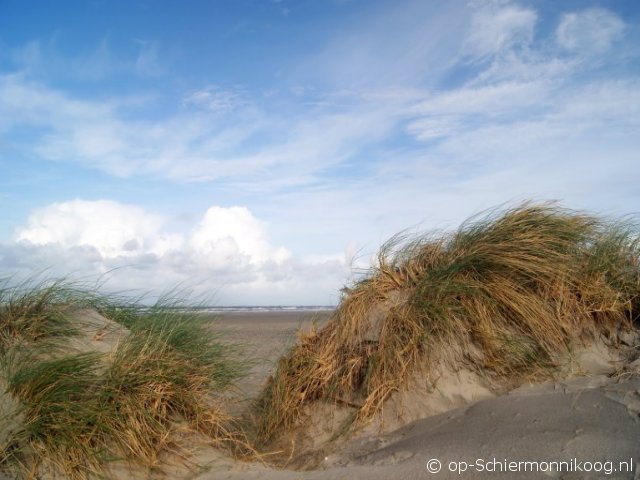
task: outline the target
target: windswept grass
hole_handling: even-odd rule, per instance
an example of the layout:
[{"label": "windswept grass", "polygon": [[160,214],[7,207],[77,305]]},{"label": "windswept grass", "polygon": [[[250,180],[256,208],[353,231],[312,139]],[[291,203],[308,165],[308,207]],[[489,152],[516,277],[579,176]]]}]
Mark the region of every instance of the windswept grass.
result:
[{"label": "windswept grass", "polygon": [[169,298],[161,298],[156,304],[146,310],[121,309],[117,321],[129,329],[135,338],[147,339],[152,338],[160,340],[191,367],[198,369],[201,374],[206,374],[207,384],[202,386],[216,392],[231,387],[233,383],[244,371],[246,366],[237,362],[229,362],[229,358],[238,357],[236,349],[223,342],[220,337],[211,327],[211,318],[198,313],[191,309],[185,308],[182,301]]},{"label": "windswept grass", "polygon": [[62,311],[72,302],[84,301],[84,295],[71,286],[62,281],[48,281],[35,282],[31,280],[26,280],[15,285],[9,285],[9,279],[0,280],[0,350],[2,351],[18,343],[31,343],[43,340],[53,340],[74,335],[77,332]]},{"label": "windswept grass", "polygon": [[[44,472],[68,478],[87,478],[108,472],[110,460],[120,460],[149,468],[159,466],[162,453],[183,453],[176,439],[190,432],[209,438],[211,443],[239,454],[252,452],[243,435],[223,408],[224,396],[245,368],[234,349],[224,344],[211,329],[210,320],[182,307],[179,302],[163,300],[152,307],[133,305],[117,306],[112,299],[87,291],[70,287],[62,281],[29,288],[26,283],[17,288],[3,290],[0,305],[0,323],[2,384],[18,405],[12,418],[0,419],[4,425],[19,417],[19,425],[4,436],[0,454],[0,468],[28,478],[36,478]],[[88,307],[101,311],[109,320],[121,323],[125,332],[109,353],[73,351],[65,341],[82,334],[82,328],[77,328],[77,309]]]},{"label": "windswept grass", "polygon": [[554,367],[559,355],[566,353],[572,342],[603,335],[614,341],[618,332],[631,327],[640,314],[640,242],[636,227],[627,222],[612,222],[551,204],[536,205],[528,203],[516,208],[469,219],[455,232],[438,236],[428,235],[415,239],[395,237],[380,250],[377,265],[364,277],[346,290],[333,318],[321,329],[301,336],[296,346],[280,361],[274,377],[259,400],[260,417],[259,434],[264,441],[303,420],[306,407],[318,400],[358,405],[357,420],[367,420],[377,413],[393,392],[402,389],[410,375],[426,365],[426,374],[443,364],[492,372],[499,378],[524,377]]},{"label": "windswept grass", "polygon": [[[435,376],[439,367],[474,369],[500,379],[525,378],[554,368],[574,343],[602,336],[614,343],[619,333],[637,325],[640,308],[640,236],[632,223],[609,221],[549,204],[523,206],[474,218],[452,233],[415,238],[395,237],[381,249],[376,267],[344,291],[341,303],[325,327],[300,335],[297,344],[280,361],[274,375],[258,402],[258,438],[264,442],[302,421],[315,401],[338,402],[356,407],[356,420],[364,422],[382,410],[384,402],[421,369]],[[212,331],[209,320],[167,298],[149,308],[64,282],[25,283],[13,288],[0,283],[0,386],[16,407],[0,421],[0,472],[30,478],[47,475],[76,479],[109,475],[109,463],[115,459],[148,468],[160,466],[165,453],[182,453],[180,440],[185,434],[207,437],[211,443],[240,455],[253,453],[243,433],[223,407],[243,367],[238,354]],[[85,308],[102,314],[120,337],[108,352],[91,351],[91,344],[103,331],[87,329],[76,316]]]},{"label": "windswept grass", "polygon": [[100,363],[98,356],[94,354],[66,355],[53,360],[25,361],[30,359],[23,357],[8,376],[7,391],[20,402],[21,426],[8,438],[3,453],[3,466],[25,477],[37,477],[41,467],[77,478],[98,470],[101,460],[96,449],[97,439],[92,433],[92,428],[100,428],[92,399],[98,384],[97,370]]}]

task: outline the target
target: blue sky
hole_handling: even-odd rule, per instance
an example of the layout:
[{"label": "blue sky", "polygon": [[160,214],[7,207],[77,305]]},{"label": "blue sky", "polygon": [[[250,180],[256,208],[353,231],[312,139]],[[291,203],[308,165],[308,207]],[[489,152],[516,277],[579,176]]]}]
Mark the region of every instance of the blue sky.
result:
[{"label": "blue sky", "polygon": [[525,200],[558,200],[567,207],[617,215],[637,212],[640,199],[640,9],[636,1],[495,1],[255,0],[170,2],[149,0],[56,2],[0,0],[0,266],[4,274],[27,275],[37,272],[91,279],[107,273],[105,288],[157,293],[178,285],[213,296],[218,304],[329,304],[338,301],[340,287],[350,279],[352,265],[364,266],[381,243],[399,230],[451,229],[468,216],[493,206]]}]

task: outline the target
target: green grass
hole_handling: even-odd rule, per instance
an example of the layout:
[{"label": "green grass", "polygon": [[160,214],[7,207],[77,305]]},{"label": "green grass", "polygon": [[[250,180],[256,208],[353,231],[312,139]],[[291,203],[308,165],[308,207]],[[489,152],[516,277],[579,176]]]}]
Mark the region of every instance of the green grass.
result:
[{"label": "green grass", "polygon": [[[5,472],[26,477],[36,477],[43,472],[50,472],[68,478],[86,478],[107,473],[110,461],[117,459],[149,468],[159,466],[163,453],[182,453],[176,439],[186,431],[205,435],[214,445],[241,453],[251,452],[242,434],[224,408],[225,395],[244,371],[244,365],[234,348],[227,345],[212,331],[210,320],[192,312],[177,301],[162,300],[151,308],[135,304],[118,305],[116,297],[109,297],[62,282],[26,283],[0,291],[0,320],[2,383],[18,405],[12,419],[1,419],[3,432],[11,421],[20,418],[19,426],[6,435],[0,456],[0,465]],[[124,326],[126,334],[109,353],[69,351],[67,341],[81,332],[72,313],[83,308],[92,308]]]},{"label": "green grass", "polygon": [[[341,302],[326,326],[301,335],[298,341],[279,362],[277,370],[257,402],[257,441],[266,443],[288,428],[302,424],[315,401],[354,405],[356,422],[364,422],[382,410],[385,401],[395,392],[406,387],[408,379],[422,368],[427,376],[441,366],[469,368],[511,383],[551,372],[577,343],[602,336],[614,345],[619,333],[637,326],[640,313],[640,242],[637,227],[628,221],[613,221],[547,204],[525,204],[514,209],[493,212],[467,221],[455,232],[411,238],[397,235],[380,250],[377,265],[344,290]],[[181,454],[182,435],[198,435],[237,455],[254,454],[240,426],[224,407],[246,365],[239,352],[217,336],[208,319],[184,307],[185,303],[166,298],[149,307],[120,296],[104,296],[85,286],[63,281],[27,281],[15,286],[12,279],[0,283],[0,385],[12,401],[8,415],[0,419],[0,473],[28,478],[49,474],[75,479],[109,475],[109,466],[115,459],[148,468],[159,467],[167,454]],[[122,337],[109,353],[91,352],[87,329],[76,314],[86,308],[102,313]]]},{"label": "green grass", "polygon": [[39,281],[27,280],[14,284],[10,283],[11,278],[0,280],[0,347],[2,351],[18,343],[31,343],[43,340],[53,340],[74,335],[76,331],[63,313],[64,308],[72,302],[79,300],[83,296],[74,294],[75,289],[62,281]]},{"label": "green grass", "polygon": [[341,302],[330,321],[321,329],[302,336],[296,346],[280,360],[276,373],[257,403],[260,414],[258,433],[264,442],[274,438],[278,433],[304,421],[307,409],[315,401],[346,402],[358,406],[357,419],[364,422],[382,410],[383,405],[393,392],[403,389],[410,375],[426,365],[426,374],[443,364],[455,369],[465,366],[512,382],[550,371],[573,343],[602,335],[615,343],[617,333],[633,327],[640,314],[640,242],[636,226],[630,222],[610,221],[585,213],[564,209],[552,204],[525,204],[516,208],[493,212],[468,220],[455,232],[411,238],[396,236],[380,250],[377,265],[352,286],[345,288]]},{"label": "green grass", "polygon": [[80,477],[98,469],[100,461],[96,435],[92,435],[94,427],[98,426],[98,413],[92,398],[99,384],[97,370],[100,361],[96,354],[80,354],[64,356],[53,360],[44,360],[33,362],[20,362],[8,376],[8,392],[21,402],[22,425],[5,447],[4,458],[6,466],[10,468],[18,465],[22,468],[17,473],[32,477],[43,463],[50,468],[73,477]]},{"label": "green grass", "polygon": [[165,298],[161,298],[155,305],[143,311],[131,311],[125,315],[121,315],[118,321],[126,327],[136,336],[142,338],[155,338],[165,343],[181,358],[189,365],[205,373],[208,381],[207,386],[213,390],[222,390],[228,388],[245,371],[245,365],[241,363],[228,362],[227,358],[238,357],[239,352],[231,346],[224,343],[216,332],[210,328],[212,318],[198,313],[192,309],[184,308],[183,302]]}]

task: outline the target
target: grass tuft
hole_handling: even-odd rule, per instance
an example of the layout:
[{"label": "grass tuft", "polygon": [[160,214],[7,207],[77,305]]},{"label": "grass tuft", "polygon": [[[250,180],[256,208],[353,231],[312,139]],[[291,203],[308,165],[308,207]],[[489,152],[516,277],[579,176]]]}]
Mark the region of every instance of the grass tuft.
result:
[{"label": "grass tuft", "polygon": [[397,235],[380,249],[376,266],[355,284],[344,289],[342,300],[329,322],[321,329],[302,335],[291,351],[280,360],[277,371],[259,400],[259,434],[264,442],[304,419],[309,405],[316,401],[343,402],[357,406],[357,420],[366,421],[379,412],[392,393],[403,388],[411,374],[426,365],[427,373],[443,363],[457,369],[462,365],[506,379],[523,378],[554,368],[559,355],[566,353],[572,342],[603,335],[613,340],[619,331],[631,328],[640,314],[640,243],[637,227],[630,222],[613,222],[550,204],[528,204],[471,218],[453,233],[409,238]]},{"label": "grass tuft", "polygon": [[75,289],[63,281],[40,281],[26,280],[12,285],[9,279],[0,280],[0,350],[2,351],[18,343],[32,343],[44,340],[53,340],[68,337],[77,333],[64,314],[64,310],[74,299]]},{"label": "grass tuft", "polygon": [[[165,299],[150,308],[135,304],[119,305],[111,298],[61,282],[34,285],[29,282],[0,292],[0,325],[2,377],[0,383],[16,404],[11,416],[0,419],[0,468],[15,475],[33,479],[46,472],[66,478],[81,479],[108,474],[110,461],[119,460],[149,468],[160,466],[163,455],[174,453],[183,455],[178,439],[190,434],[207,437],[210,443],[238,454],[250,454],[252,450],[224,407],[228,391],[243,372],[243,363],[234,349],[224,344],[211,327],[211,319],[197,314],[179,302]],[[79,324],[78,312],[88,308],[102,312],[105,322],[119,322],[123,327],[121,337],[108,352],[85,351],[94,339],[82,337],[87,327]],[[75,352],[73,345],[82,346]]]}]

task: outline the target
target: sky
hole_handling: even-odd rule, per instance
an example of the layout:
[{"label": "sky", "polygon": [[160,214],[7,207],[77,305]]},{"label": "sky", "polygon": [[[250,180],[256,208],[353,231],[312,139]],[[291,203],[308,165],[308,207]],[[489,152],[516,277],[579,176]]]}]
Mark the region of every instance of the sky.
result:
[{"label": "sky", "polygon": [[565,207],[614,216],[638,213],[640,201],[640,4],[635,0],[470,0],[184,0],[70,1],[0,0],[0,277],[23,278],[39,274],[99,282],[106,290],[157,295],[178,287],[209,297],[217,305],[332,305],[340,300],[340,289],[368,264],[380,245],[396,233],[454,229],[467,217],[499,205],[515,205],[525,200],[555,200]]}]

